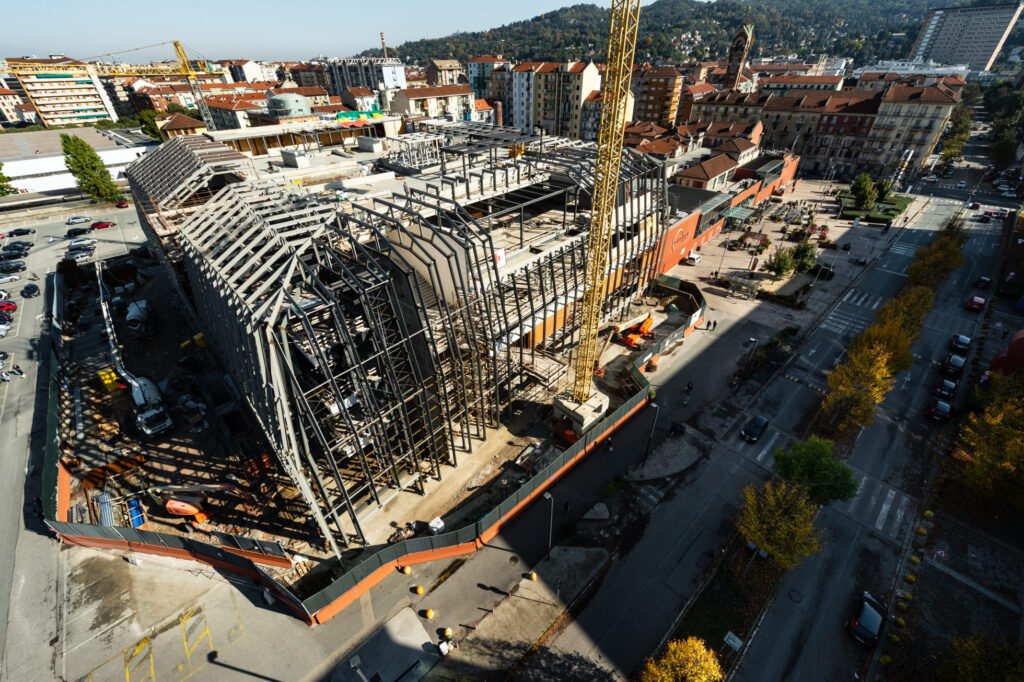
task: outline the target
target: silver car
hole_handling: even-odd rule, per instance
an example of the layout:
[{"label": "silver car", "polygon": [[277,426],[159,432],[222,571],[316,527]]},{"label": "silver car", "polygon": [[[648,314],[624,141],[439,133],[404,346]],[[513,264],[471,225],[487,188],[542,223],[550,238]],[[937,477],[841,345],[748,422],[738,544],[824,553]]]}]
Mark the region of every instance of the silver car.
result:
[{"label": "silver car", "polygon": [[73,225],[78,224],[87,223],[91,221],[91,217],[81,216],[72,216],[66,221],[65,225]]}]

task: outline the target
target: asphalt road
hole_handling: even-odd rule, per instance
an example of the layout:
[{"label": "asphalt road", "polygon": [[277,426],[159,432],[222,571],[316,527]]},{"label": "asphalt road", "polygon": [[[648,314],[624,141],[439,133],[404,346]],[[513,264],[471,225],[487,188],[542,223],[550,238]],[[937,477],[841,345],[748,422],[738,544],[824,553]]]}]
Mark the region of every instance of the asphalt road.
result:
[{"label": "asphalt road", "polygon": [[[916,360],[911,370],[896,377],[896,385],[880,408],[877,422],[860,433],[849,461],[860,489],[852,501],[838,503],[822,511],[817,524],[827,530],[823,550],[786,576],[735,678],[745,680],[798,680],[849,679],[865,668],[872,650],[856,644],[843,630],[860,592],[866,590],[887,602],[897,578],[900,557],[909,540],[927,474],[925,450],[940,429],[949,428],[929,420],[926,415],[939,374],[937,366],[949,351],[949,338],[955,333],[975,337],[982,317],[963,306],[978,276],[991,275],[1002,227],[998,221],[986,224],[976,221],[981,212],[999,205],[983,204],[981,209],[965,212],[970,238],[965,247],[966,263],[938,289],[933,309],[913,350]],[[847,292],[785,371],[800,387],[823,387],[829,369],[842,358],[847,341],[871,323],[874,312],[901,287],[914,252],[934,236],[934,231],[968,199],[968,189],[952,199],[934,199],[911,229],[900,234],[868,273]],[[764,407],[778,436],[766,435],[773,449],[787,444],[800,417],[795,410],[802,403],[791,379],[780,378],[765,393]],[[771,458],[760,451],[757,460],[769,466]],[[962,403],[967,390],[961,385],[956,405]]]},{"label": "asphalt road", "polygon": [[[36,417],[45,418],[45,394],[47,348],[39,348],[44,315],[52,301],[51,277],[66,248],[64,221],[69,212],[47,216],[19,213],[18,217],[2,216],[0,247],[13,240],[32,241],[34,245],[25,261],[27,270],[19,274],[20,280],[0,285],[17,305],[12,328],[5,338],[0,338],[0,349],[10,354],[5,366],[17,363],[25,372],[25,378],[12,377],[11,383],[0,383],[0,429],[6,436],[0,444],[0,622],[0,639],[4,650],[0,679],[19,679],[27,671],[46,669],[25,665],[26,660],[37,653],[44,662],[50,660],[45,634],[48,622],[52,628],[53,614],[39,608],[39,588],[56,585],[57,564],[57,546],[42,535],[42,525],[35,516],[32,499],[41,496],[41,422]],[[133,208],[94,213],[78,213],[94,219],[115,222],[115,226],[89,234],[97,240],[95,258],[105,258],[124,254],[144,239]],[[42,295],[29,299],[22,298],[21,291],[31,273],[38,274]],[[32,227],[36,234],[10,237],[8,233],[15,227]]]}]

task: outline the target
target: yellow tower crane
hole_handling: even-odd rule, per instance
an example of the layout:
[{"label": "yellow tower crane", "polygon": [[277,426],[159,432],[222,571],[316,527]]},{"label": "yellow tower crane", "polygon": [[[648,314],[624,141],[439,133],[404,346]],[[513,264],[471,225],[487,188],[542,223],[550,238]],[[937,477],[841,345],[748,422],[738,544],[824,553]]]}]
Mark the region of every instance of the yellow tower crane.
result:
[{"label": "yellow tower crane", "polygon": [[[174,47],[178,65],[131,65],[95,63],[71,59],[34,62],[27,60],[8,60],[5,70],[15,74],[24,91],[31,101],[44,125],[52,125],[52,117],[47,112],[46,91],[26,86],[25,76],[54,74],[69,72],[80,72],[87,76],[158,76],[179,75],[185,77],[207,129],[212,131],[216,128],[197,78],[200,73],[223,73],[219,71],[211,71],[206,60],[190,60],[181,41],[171,41]],[[145,49],[168,43],[154,45],[122,51],[127,52]],[[111,53],[103,57],[120,53]]]},{"label": "yellow tower crane", "polygon": [[591,223],[588,244],[580,339],[575,358],[575,377],[571,397],[556,399],[556,411],[573,424],[571,429],[580,435],[602,416],[607,407],[608,399],[594,389],[592,376],[600,342],[598,334],[603,300],[606,287],[609,250],[616,212],[616,199],[630,84],[640,13],[640,0],[612,0],[605,78],[602,90],[602,110],[599,133]]}]

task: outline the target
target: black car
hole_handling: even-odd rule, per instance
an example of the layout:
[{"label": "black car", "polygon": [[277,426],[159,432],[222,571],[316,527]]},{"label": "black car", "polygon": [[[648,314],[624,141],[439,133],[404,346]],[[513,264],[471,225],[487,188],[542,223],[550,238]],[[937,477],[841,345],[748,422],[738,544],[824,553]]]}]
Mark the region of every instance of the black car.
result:
[{"label": "black car", "polygon": [[0,261],[13,261],[21,259],[27,257],[28,252],[22,251],[10,251],[6,252],[0,252]]},{"label": "black car", "polygon": [[958,352],[967,351],[970,347],[972,339],[960,334],[956,334],[951,338],[950,345],[953,350]]},{"label": "black car", "polygon": [[943,370],[947,375],[956,377],[961,375],[966,364],[966,357],[953,353],[949,353],[943,362],[942,366]]},{"label": "black car", "polygon": [[0,251],[4,252],[15,251],[26,251],[30,249],[31,245],[24,242],[18,241],[12,241],[0,248]]},{"label": "black car", "polygon": [[36,297],[40,295],[40,290],[37,284],[26,284],[21,291],[22,297],[27,298],[32,298]]},{"label": "black car", "polygon": [[988,289],[991,283],[991,278],[982,276],[974,284],[974,288],[984,289]]},{"label": "black car", "polygon": [[756,415],[744,426],[740,433],[741,437],[749,442],[756,442],[763,434],[766,429],[768,423],[768,419],[760,415]]},{"label": "black car", "polygon": [[70,238],[79,237],[83,235],[88,234],[93,229],[90,227],[77,227],[66,230],[65,237]]},{"label": "black car", "polygon": [[7,233],[11,236],[20,236],[34,234],[36,233],[36,230],[32,228],[17,228]]},{"label": "black car", "polygon": [[852,636],[858,641],[865,644],[873,644],[877,643],[885,618],[886,609],[881,603],[865,591],[861,596],[853,616],[847,625]]},{"label": "black car", "polygon": [[835,275],[835,271],[833,265],[818,263],[808,273],[825,281],[828,281],[833,279]]},{"label": "black car", "polygon": [[949,402],[941,399],[935,399],[930,406],[928,413],[929,417],[933,420],[943,422],[947,421],[951,418],[952,407]]},{"label": "black car", "polygon": [[958,386],[957,382],[947,379],[943,379],[939,384],[934,391],[935,395],[947,401],[953,400]]},{"label": "black car", "polygon": [[978,218],[979,222],[984,223],[986,224],[991,222],[991,217],[987,215],[983,215]]}]

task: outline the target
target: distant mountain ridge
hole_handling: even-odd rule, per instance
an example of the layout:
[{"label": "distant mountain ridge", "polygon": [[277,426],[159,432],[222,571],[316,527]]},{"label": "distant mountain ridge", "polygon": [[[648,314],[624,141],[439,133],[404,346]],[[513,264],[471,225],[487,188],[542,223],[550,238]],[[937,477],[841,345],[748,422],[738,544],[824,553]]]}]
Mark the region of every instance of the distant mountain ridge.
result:
[{"label": "distant mountain ridge", "polygon": [[[928,8],[951,5],[941,0],[718,0],[710,3],[693,0],[659,0],[642,8],[636,61],[672,62],[725,59],[728,43],[741,24],[754,23],[754,46],[750,57],[787,53],[822,53],[852,57],[857,63],[906,57]],[[463,61],[473,56],[498,53],[516,61],[603,60],[608,28],[608,11],[593,4],[579,4],[485,31],[461,33],[439,38],[411,41],[390,49],[388,53],[419,64],[431,58],[451,58]],[[363,51],[360,56],[381,56],[381,49]]]}]

